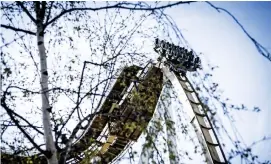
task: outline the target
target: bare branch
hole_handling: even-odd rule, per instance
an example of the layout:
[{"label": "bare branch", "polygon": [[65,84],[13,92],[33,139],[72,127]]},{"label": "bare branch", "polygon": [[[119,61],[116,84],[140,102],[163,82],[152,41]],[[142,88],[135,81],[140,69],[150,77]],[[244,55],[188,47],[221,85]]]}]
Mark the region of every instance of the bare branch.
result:
[{"label": "bare branch", "polygon": [[36,21],[32,15],[31,15],[27,9],[26,7],[25,9],[25,5],[24,7],[23,2],[16,1],[18,2],[16,2],[23,10],[34,23],[36,23]]},{"label": "bare branch", "polygon": [[87,120],[89,121],[95,116],[94,112],[93,114],[89,114],[88,116],[84,117],[84,119],[79,122],[74,129],[70,137],[69,136],[69,141],[68,141],[64,150],[61,155],[60,159],[60,163],[65,163],[66,161],[67,156],[70,148],[71,148],[73,139],[74,139],[77,133],[82,126],[81,124],[85,121]]},{"label": "bare branch", "polygon": [[264,141],[271,140],[271,136],[266,137],[265,135],[262,139],[255,141],[249,146],[247,147],[251,148],[257,144],[260,143]]},{"label": "bare branch", "polygon": [[[6,100],[5,99],[5,94],[6,94],[8,89],[10,88],[8,87],[3,96],[1,100],[1,106],[6,110],[9,115],[12,114],[10,115],[14,115],[18,117],[27,123],[29,127],[33,128],[35,130],[39,133],[43,135],[45,134],[42,132],[29,122],[23,117],[18,114],[12,110],[8,108],[6,104],[5,103],[4,101],[2,105],[2,101]],[[18,125],[16,124],[15,124],[16,126]],[[20,124],[19,126],[21,126]]]},{"label": "bare branch", "polygon": [[[80,95],[81,88],[84,75],[85,68],[87,63],[85,61],[84,63],[81,75],[80,82],[78,88],[77,102],[75,103],[78,104],[79,103]],[[81,120],[80,115],[78,110],[78,116],[79,120]],[[79,110],[79,109],[80,108],[76,109]]]},{"label": "bare branch", "polygon": [[[114,77],[111,77],[107,78],[102,81],[92,88],[78,101],[77,101],[76,105],[72,110],[68,117],[64,122],[62,125],[61,129],[59,130],[62,131],[62,130],[71,118],[73,114],[76,110],[78,110],[79,107],[84,98],[85,98],[89,95],[93,95],[92,91],[96,89],[97,87],[103,83],[108,81],[109,80],[113,78]],[[84,75],[85,64],[88,64],[86,63],[85,63],[82,69],[82,75],[81,73],[80,83],[78,89],[80,89],[80,88],[82,84],[83,75]],[[80,91],[80,90],[79,90],[78,95],[79,97]],[[59,137],[58,135],[57,140]]]},{"label": "bare branch", "polygon": [[26,36],[26,34],[22,35],[20,37],[16,38],[8,43],[5,44],[0,47],[0,49],[3,49],[1,48],[6,47],[15,42],[19,39],[20,39]]},{"label": "bare branch", "polygon": [[210,2],[206,1],[206,3],[210,5],[211,7],[215,9],[219,12],[222,11],[226,13],[233,18],[235,22],[239,25],[242,30],[247,36],[254,44],[258,51],[260,53],[266,58],[270,61],[271,61],[271,55],[269,51],[268,53],[268,50],[253,38],[246,30],[242,24],[238,21],[236,17],[227,10],[223,8],[218,7],[214,5]]},{"label": "bare branch", "polygon": [[45,21],[45,24],[47,24],[49,20],[51,13],[52,8],[54,1],[51,1],[51,4],[49,8],[48,7],[49,11]]},{"label": "bare branch", "polygon": [[[19,125],[22,127],[29,127],[42,128],[42,127],[35,126],[25,125]],[[17,126],[14,124],[1,124],[1,126],[9,127],[10,126]],[[43,133],[42,132],[42,134],[43,134]]]},{"label": "bare branch", "polygon": [[[49,25],[54,22],[62,16],[68,13],[75,11],[88,11],[86,10],[95,11],[107,9],[112,9],[116,8],[130,10],[147,11],[151,11],[168,8],[182,4],[189,4],[197,1],[181,1],[179,2],[178,2],[166,5],[155,7],[137,7],[136,8],[137,4],[127,3],[118,3],[114,5],[109,6],[105,6],[96,8],[73,8],[66,10],[63,11],[58,15],[52,19],[47,23],[45,24],[45,28]],[[133,5],[133,7],[123,6],[124,5],[128,5],[126,4]]]},{"label": "bare branch", "polygon": [[13,115],[15,113],[10,109],[9,108],[6,103],[5,100],[6,97],[5,96],[7,92],[4,92],[4,94],[2,98],[1,99],[1,105],[7,112],[10,117],[10,118],[14,123],[20,130],[34,147],[42,153],[45,154],[45,151],[40,148],[31,137],[20,125],[18,119],[17,121]]},{"label": "bare branch", "polygon": [[1,27],[12,30],[16,32],[23,32],[27,34],[34,35],[36,35],[34,32],[22,29],[13,27],[8,25],[1,24]]}]

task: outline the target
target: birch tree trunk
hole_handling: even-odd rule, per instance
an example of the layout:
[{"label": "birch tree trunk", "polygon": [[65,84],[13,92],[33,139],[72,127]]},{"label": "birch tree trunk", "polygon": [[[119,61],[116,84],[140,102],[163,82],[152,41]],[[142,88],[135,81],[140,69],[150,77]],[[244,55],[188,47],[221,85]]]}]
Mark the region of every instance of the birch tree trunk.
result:
[{"label": "birch tree trunk", "polygon": [[35,2],[36,20],[37,32],[36,34],[37,38],[37,42],[40,59],[40,67],[41,77],[40,82],[41,86],[42,110],[42,117],[44,134],[44,138],[46,146],[46,155],[45,153],[48,163],[49,164],[58,164],[57,153],[53,137],[51,123],[50,125],[51,118],[50,114],[52,111],[52,106],[51,108],[49,103],[48,82],[48,77],[47,62],[47,58],[45,50],[44,39],[44,25],[43,23],[45,14],[46,6],[46,2],[44,1],[42,2]]},{"label": "birch tree trunk", "polygon": [[42,21],[39,20],[37,24],[37,40],[38,48],[40,59],[40,65],[41,79],[40,79],[42,95],[42,117],[44,133],[44,137],[46,145],[46,150],[48,153],[47,157],[48,161],[49,164],[58,164],[57,153],[56,148],[54,142],[51,125],[50,122],[51,116],[50,118],[50,113],[52,109],[50,106],[49,102],[48,85],[48,75],[47,64],[47,60],[44,43],[44,34]]}]

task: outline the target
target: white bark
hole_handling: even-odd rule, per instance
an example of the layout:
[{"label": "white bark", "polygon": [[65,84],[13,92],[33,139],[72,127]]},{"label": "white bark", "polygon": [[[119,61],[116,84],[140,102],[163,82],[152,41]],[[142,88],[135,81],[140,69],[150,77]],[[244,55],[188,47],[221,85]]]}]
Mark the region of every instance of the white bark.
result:
[{"label": "white bark", "polygon": [[42,94],[42,117],[44,133],[44,137],[46,145],[46,150],[51,152],[52,156],[48,159],[48,163],[51,164],[58,164],[57,153],[55,146],[50,121],[50,112],[47,110],[50,109],[49,99],[49,95],[47,91],[48,89],[48,78],[47,61],[46,52],[45,54],[44,38],[43,34],[41,35],[42,30],[42,26],[41,24],[37,26],[37,37],[38,49],[40,57],[40,65],[41,79],[40,79]]},{"label": "white bark", "polygon": [[178,163],[179,159],[177,148],[177,146],[176,131],[174,122],[172,112],[170,111],[172,108],[172,104],[171,107],[170,107],[164,110],[167,110],[164,116],[165,121],[167,122],[171,122],[172,124],[169,126],[167,123],[166,125],[167,143],[169,152],[169,156],[170,164],[174,164]]}]

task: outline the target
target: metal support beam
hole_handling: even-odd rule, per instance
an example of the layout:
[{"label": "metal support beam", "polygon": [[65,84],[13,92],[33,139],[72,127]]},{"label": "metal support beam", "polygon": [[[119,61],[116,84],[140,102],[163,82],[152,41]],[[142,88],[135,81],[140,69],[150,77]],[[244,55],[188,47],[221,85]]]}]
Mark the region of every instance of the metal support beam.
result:
[{"label": "metal support beam", "polygon": [[[195,90],[191,84],[185,76],[183,78],[179,75],[177,75],[173,72],[170,71],[167,66],[162,66],[162,70],[164,74],[171,82],[179,95],[179,97],[184,105],[189,111],[188,111],[191,121],[192,124],[195,129],[198,138],[200,143],[202,144],[202,147],[203,151],[206,150],[205,156],[208,164],[225,163],[227,163],[225,155],[219,142],[217,136],[215,132],[208,116],[204,110],[203,104],[201,102]],[[184,101],[184,99],[188,100],[189,101]],[[213,135],[215,137],[212,137],[212,133]]]}]

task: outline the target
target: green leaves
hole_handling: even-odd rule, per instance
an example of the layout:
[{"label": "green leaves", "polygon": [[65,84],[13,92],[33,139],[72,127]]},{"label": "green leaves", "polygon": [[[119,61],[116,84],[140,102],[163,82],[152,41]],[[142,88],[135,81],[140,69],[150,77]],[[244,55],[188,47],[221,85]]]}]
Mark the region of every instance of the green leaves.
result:
[{"label": "green leaves", "polygon": [[132,133],[137,127],[137,123],[135,122],[129,122],[124,125],[124,129],[129,129]]},{"label": "green leaves", "polygon": [[172,153],[169,154],[169,159],[174,160],[176,159],[176,156]]},{"label": "green leaves", "polygon": [[90,139],[89,137],[89,142],[92,143],[94,143],[96,140],[95,139],[91,137]]}]

